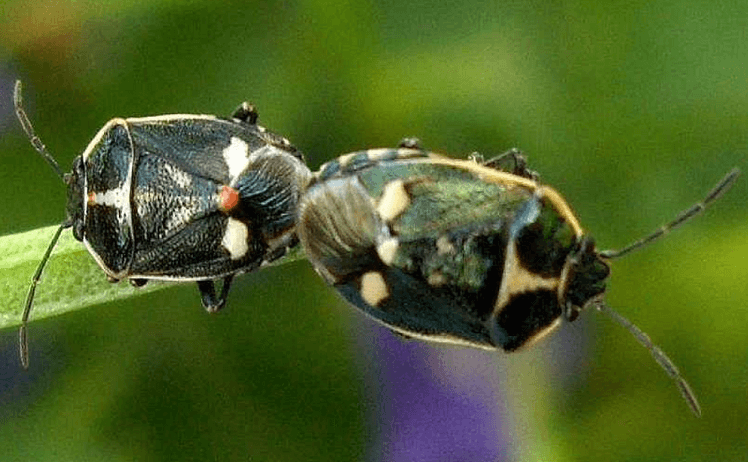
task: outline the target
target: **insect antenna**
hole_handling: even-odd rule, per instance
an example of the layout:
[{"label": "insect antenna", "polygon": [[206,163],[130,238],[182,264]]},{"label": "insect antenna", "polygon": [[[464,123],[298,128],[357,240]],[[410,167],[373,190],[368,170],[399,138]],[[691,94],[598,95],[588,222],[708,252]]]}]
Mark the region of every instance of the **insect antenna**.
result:
[{"label": "insect antenna", "polygon": [[[738,168],[732,168],[712,189],[702,200],[679,214],[673,220],[640,239],[618,250],[608,250],[600,251],[598,255],[604,259],[612,259],[617,258],[639,249],[660,238],[701,213],[724,193],[731,188],[741,172]],[[694,393],[671,359],[667,356],[665,352],[652,342],[649,336],[623,316],[604,303],[602,299],[593,300],[592,304],[599,311],[604,312],[614,320],[627,329],[637,340],[643,346],[649,351],[655,360],[676,384],[681,394],[697,418],[701,416],[701,408]]]},{"label": "insect antenna", "polygon": [[22,90],[22,84],[20,80],[16,80],[13,97],[16,115],[23,129],[36,151],[44,158],[57,174],[64,182],[65,175],[57,162],[47,149],[35,132],[33,127],[23,107]]},{"label": "insect antenna", "polygon": [[676,366],[666,353],[651,341],[650,337],[630,321],[608,306],[601,299],[593,304],[598,311],[604,312],[613,319],[631,332],[640,344],[649,350],[655,360],[667,374],[670,378],[674,380],[681,394],[693,412],[697,417],[701,417],[701,408],[697,399],[694,393]]},{"label": "insect antenna", "polygon": [[[47,262],[63,230],[73,225],[69,220],[65,220],[58,228],[34,274],[27,295],[23,313],[21,326],[19,330],[19,352],[22,365],[27,370],[29,363],[27,325],[32,307],[36,289]],[[66,176],[55,159],[49,152],[36,133],[23,106],[22,83],[18,79],[15,84],[13,98],[15,113],[22,127],[33,147],[47,162],[64,182]]]},{"label": "insect antenna", "polygon": [[643,247],[656,240],[693,218],[702,212],[725,192],[730,189],[741,172],[738,168],[733,168],[728,174],[724,176],[716,186],[706,195],[704,199],[681,213],[673,220],[646,236],[618,250],[604,250],[599,252],[600,257],[607,259],[612,259],[617,258]]},{"label": "insect antenna", "polygon": [[34,299],[36,288],[40,280],[44,268],[63,230],[71,225],[66,221],[59,226],[48,247],[32,279],[27,295],[24,309],[22,317],[22,323],[19,332],[20,359],[24,369],[28,369],[29,363],[27,326]]}]

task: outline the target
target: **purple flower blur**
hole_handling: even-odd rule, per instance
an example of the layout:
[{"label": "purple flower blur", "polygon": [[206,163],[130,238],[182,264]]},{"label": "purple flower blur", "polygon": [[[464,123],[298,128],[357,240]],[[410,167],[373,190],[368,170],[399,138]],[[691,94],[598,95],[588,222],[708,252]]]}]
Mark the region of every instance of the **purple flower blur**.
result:
[{"label": "purple flower blur", "polygon": [[492,361],[489,353],[466,348],[454,348],[399,339],[384,327],[374,326],[371,338],[375,338],[376,351],[371,354],[378,373],[375,379],[372,401],[378,406],[369,410],[372,414],[369,460],[393,462],[450,461],[498,461],[511,460],[511,449],[505,408],[496,361]]}]

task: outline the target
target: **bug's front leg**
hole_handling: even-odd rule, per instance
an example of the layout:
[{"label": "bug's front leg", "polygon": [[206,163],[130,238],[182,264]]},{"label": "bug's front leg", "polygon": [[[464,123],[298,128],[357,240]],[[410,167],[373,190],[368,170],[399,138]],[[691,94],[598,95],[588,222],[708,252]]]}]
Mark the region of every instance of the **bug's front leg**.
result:
[{"label": "bug's front leg", "polygon": [[513,148],[508,151],[498,156],[485,161],[482,155],[475,153],[470,156],[471,159],[487,167],[502,171],[526,178],[533,180],[537,180],[539,175],[527,167],[526,157],[523,152],[515,148]]},{"label": "bug's front leg", "polygon": [[256,124],[259,116],[255,106],[247,102],[244,102],[233,112],[231,117],[253,125]]}]

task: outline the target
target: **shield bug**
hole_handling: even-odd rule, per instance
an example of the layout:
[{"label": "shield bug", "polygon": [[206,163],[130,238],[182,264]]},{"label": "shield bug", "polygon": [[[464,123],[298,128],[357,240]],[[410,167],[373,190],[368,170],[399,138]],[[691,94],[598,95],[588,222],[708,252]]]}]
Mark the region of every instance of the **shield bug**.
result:
[{"label": "shield bug", "polygon": [[[20,337],[22,364],[28,366],[26,328],[37,283],[62,230],[71,227],[75,238],[82,241],[112,283],[126,278],[137,287],[151,280],[196,281],[203,305],[210,313],[223,308],[234,276],[257,268],[264,263],[277,259],[298,242],[294,231],[296,210],[301,191],[311,176],[301,153],[284,138],[270,132],[256,123],[258,116],[253,106],[244,103],[227,119],[206,115],[167,115],[137,118],[114,118],[102,127],[82,154],[74,160],[72,173],[65,174],[36,135],[22,105],[21,84],[18,80],[14,94],[14,105],[19,120],[34,147],[64,181],[68,189],[67,217],[53,238],[32,280],[24,309]],[[214,282],[221,280],[221,292],[217,296]]]},{"label": "shield bug", "polygon": [[631,332],[676,383],[694,413],[700,416],[700,407],[694,393],[671,360],[643,332],[604,303],[603,297],[610,272],[608,261],[642,247],[700,213],[733,184],[740,171],[732,170],[704,199],[661,228],[621,250],[598,251],[592,238],[584,232],[569,205],[556,190],[537,181],[537,175],[527,169],[518,150],[488,161],[456,160],[419,150],[411,140],[403,148],[354,152],[323,165],[310,183],[300,203],[297,233],[315,270],[348,301],[399,334],[407,337],[511,352],[530,345],[556,328],[564,320],[573,321],[582,309],[592,307],[609,314]]}]

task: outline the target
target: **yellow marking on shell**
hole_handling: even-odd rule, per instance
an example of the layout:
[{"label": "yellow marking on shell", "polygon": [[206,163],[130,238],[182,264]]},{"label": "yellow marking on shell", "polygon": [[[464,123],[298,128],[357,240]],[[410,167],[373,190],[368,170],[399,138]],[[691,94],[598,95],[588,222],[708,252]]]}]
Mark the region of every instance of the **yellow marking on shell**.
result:
[{"label": "yellow marking on shell", "polygon": [[390,237],[378,245],[376,249],[379,256],[383,263],[387,265],[391,265],[395,258],[399,246],[399,242],[397,238]]},{"label": "yellow marking on shell", "polygon": [[448,236],[442,235],[437,239],[436,243],[437,251],[439,255],[448,255],[456,253],[456,249],[453,243],[450,242]]},{"label": "yellow marking on shell", "polygon": [[351,159],[359,154],[359,152],[351,152],[353,153],[346,154],[341,156],[336,160],[341,167],[345,167],[349,164]]},{"label": "yellow marking on shell", "polygon": [[390,155],[393,150],[386,148],[380,148],[376,149],[371,149],[366,151],[369,162],[377,162]]},{"label": "yellow marking on shell", "polygon": [[[438,165],[445,165],[475,173],[481,180],[491,183],[495,183],[509,185],[516,185],[524,187],[532,191],[536,191],[540,186],[536,181],[496,169],[484,166],[472,161],[458,160],[432,153],[430,153],[427,162]],[[417,162],[421,159],[415,159]]]},{"label": "yellow marking on shell", "polygon": [[410,197],[404,186],[404,182],[400,179],[389,182],[385,187],[377,207],[378,212],[383,221],[390,221],[394,219],[407,209],[410,204]]},{"label": "yellow marking on shell", "polygon": [[447,283],[447,279],[444,274],[438,271],[434,271],[429,274],[427,280],[428,284],[433,287],[441,287]]},{"label": "yellow marking on shell", "polygon": [[519,264],[519,259],[517,254],[516,241],[511,241],[508,245],[505,260],[504,270],[498,297],[494,306],[494,311],[497,315],[514,295],[524,293],[540,290],[551,290],[556,291],[560,282],[560,277],[545,278],[529,271]]},{"label": "yellow marking on shell", "polygon": [[386,283],[381,273],[376,271],[371,271],[363,275],[361,279],[361,295],[364,301],[368,304],[375,307],[379,305],[384,300],[389,296],[389,291]]},{"label": "yellow marking on shell", "polygon": [[478,342],[473,340],[464,338],[457,335],[452,335],[446,332],[434,333],[426,333],[405,329],[396,325],[386,323],[378,319],[375,319],[393,331],[411,339],[443,344],[464,346],[478,348],[484,350],[496,351],[497,347],[487,343]]}]

